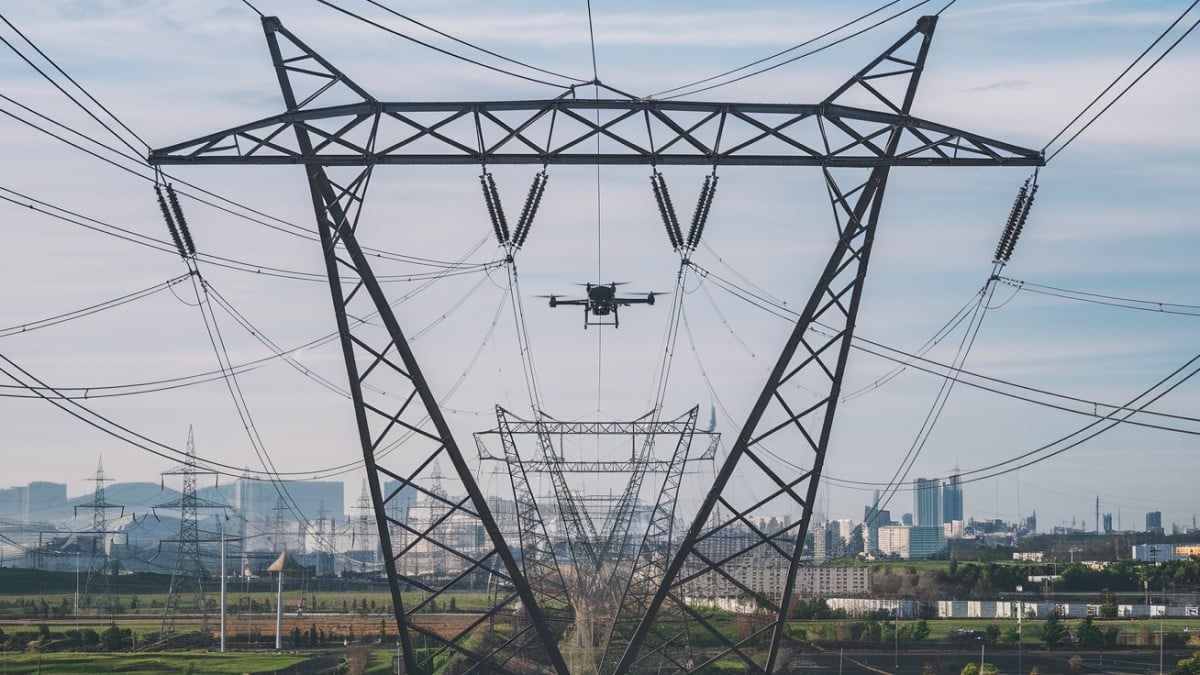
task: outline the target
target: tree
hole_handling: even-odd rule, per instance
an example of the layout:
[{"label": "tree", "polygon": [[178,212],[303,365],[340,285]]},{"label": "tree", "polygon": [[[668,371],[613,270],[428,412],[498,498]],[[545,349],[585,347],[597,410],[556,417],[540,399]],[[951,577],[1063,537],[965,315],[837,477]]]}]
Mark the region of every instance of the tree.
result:
[{"label": "tree", "polygon": [[978,664],[972,661],[967,663],[960,672],[960,675],[980,675],[979,667]]},{"label": "tree", "polygon": [[1097,626],[1091,616],[1086,616],[1077,623],[1076,630],[1076,637],[1081,647],[1087,649],[1098,649],[1105,646],[1105,635],[1101,628]]},{"label": "tree", "polygon": [[123,639],[122,632],[115,623],[111,623],[101,634],[101,642],[105,651],[117,651],[123,648]]},{"label": "tree", "polygon": [[904,624],[899,631],[899,637],[906,641],[920,641],[926,639],[930,634],[931,630],[927,620],[921,619],[917,621]]},{"label": "tree", "polygon": [[1200,651],[1191,656],[1180,660],[1172,670],[1170,675],[1200,675]]},{"label": "tree", "polygon": [[1067,628],[1063,625],[1059,611],[1056,608],[1047,618],[1042,627],[1042,639],[1045,644],[1052,647],[1061,644],[1067,640]]},{"label": "tree", "polygon": [[1104,588],[1101,593],[1100,617],[1108,619],[1116,618],[1118,614],[1118,608],[1115,594],[1108,588]]}]

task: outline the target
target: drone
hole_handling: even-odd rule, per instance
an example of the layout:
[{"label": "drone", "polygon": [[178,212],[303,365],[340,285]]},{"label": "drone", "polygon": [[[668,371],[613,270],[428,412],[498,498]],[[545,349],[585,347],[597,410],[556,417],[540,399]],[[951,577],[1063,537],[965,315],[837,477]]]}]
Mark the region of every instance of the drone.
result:
[{"label": "drone", "polygon": [[[643,295],[639,294],[633,297],[622,297],[617,295],[617,287],[625,282],[611,282],[607,284],[593,284],[589,282],[585,284],[587,297],[563,299],[557,295],[539,296],[549,298],[549,307],[566,306],[582,306],[584,310],[584,329],[590,326],[611,325],[619,328],[619,307],[640,304],[654,305],[657,294],[654,290]],[[612,322],[605,321],[602,317],[612,316]]]}]

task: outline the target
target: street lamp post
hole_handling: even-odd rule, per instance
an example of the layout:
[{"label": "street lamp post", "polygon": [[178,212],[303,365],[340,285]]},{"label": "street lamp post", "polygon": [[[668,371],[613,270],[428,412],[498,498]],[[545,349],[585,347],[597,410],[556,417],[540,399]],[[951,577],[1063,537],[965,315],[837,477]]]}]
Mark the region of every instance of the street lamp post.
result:
[{"label": "street lamp post", "polygon": [[899,621],[900,610],[898,604],[895,612],[894,627],[894,667],[896,672],[899,673],[898,656],[898,643]]},{"label": "street lamp post", "polygon": [[[1018,595],[1018,639],[1017,643],[1018,649],[1018,675],[1023,674],[1022,659],[1022,624],[1024,612],[1023,603],[1023,598]],[[1016,590],[1018,594],[1022,593],[1023,588],[1021,585],[1017,585]]]}]

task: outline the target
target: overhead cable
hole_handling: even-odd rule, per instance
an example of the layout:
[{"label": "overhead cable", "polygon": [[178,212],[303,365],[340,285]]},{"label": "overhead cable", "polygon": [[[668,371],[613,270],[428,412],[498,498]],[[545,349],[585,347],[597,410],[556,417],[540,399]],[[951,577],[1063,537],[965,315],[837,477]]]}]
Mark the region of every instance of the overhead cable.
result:
[{"label": "overhead cable", "polygon": [[746,64],[717,74],[651,94],[647,98],[657,98],[674,92],[710,82],[717,79],[731,75],[787,54],[825,38],[868,18],[902,1],[900,0],[892,0],[883,5],[821,34],[768,56],[757,59]]},{"label": "overhead cable", "polygon": [[[1104,114],[1147,74],[1154,68],[1200,24],[1199,18],[1170,45],[1108,103],[1094,115],[1046,158],[1047,163],[1053,159]],[[1194,0],[1143,52],[1065,126],[1043,147],[1043,153],[1058,139],[1062,136],[1108,92],[1123,78],[1164,38],[1165,38],[1200,1]]]},{"label": "overhead cable", "polygon": [[314,0],[318,3],[373,27],[455,59],[481,67],[491,71],[535,83],[557,88],[564,88],[563,84],[521,74],[493,65],[485,63],[440,47],[411,36],[346,9],[328,0]]},{"label": "overhead cable", "polygon": [[[99,124],[136,155],[140,152],[122,136],[79,101],[6,39],[0,35],[1,41],[86,114]],[[5,17],[0,13],[0,19],[14,31],[44,59],[49,63],[61,74],[127,132],[140,142],[148,149],[148,145],[122,122],[107,108],[96,99],[72,78]]]},{"label": "overhead cable", "polygon": [[186,279],[188,275],[182,274],[149,287],[65,313],[0,329],[0,337],[6,337],[60,324],[71,320],[88,316],[109,309],[115,308],[155,294],[167,289]]},{"label": "overhead cable", "polygon": [[822,46],[813,49],[796,56],[737,77],[698,88],[691,89],[662,98],[662,100],[671,100],[693,95],[731,84],[754,77],[828,49],[870,31],[912,11],[923,5],[927,4],[930,0],[921,0],[915,4],[853,33]]},{"label": "overhead cable", "polygon": [[1064,299],[1086,302],[1100,305],[1158,313],[1188,316],[1200,316],[1200,305],[1193,305],[1152,300],[1144,300],[1068,289],[1000,276],[997,281],[1021,291],[1026,291]]},{"label": "overhead cable", "polygon": [[510,63],[552,76],[583,83],[583,79],[544,69],[503,55],[452,35],[397,11],[375,0],[366,0],[371,4],[397,17],[469,48],[473,49]]}]

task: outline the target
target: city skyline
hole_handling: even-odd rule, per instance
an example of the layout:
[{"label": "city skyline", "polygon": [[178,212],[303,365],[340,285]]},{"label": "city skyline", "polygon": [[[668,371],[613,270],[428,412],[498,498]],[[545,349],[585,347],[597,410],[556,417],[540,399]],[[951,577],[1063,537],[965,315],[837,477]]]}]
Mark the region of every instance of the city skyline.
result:
[{"label": "city skyline", "polygon": [[[963,472],[965,513],[1014,521],[1037,510],[1042,527],[1093,519],[1094,499],[1126,527],[1159,509],[1165,523],[1191,521],[1194,511],[1196,382],[1185,381],[1149,409],[1178,418],[1140,414],[1132,419],[1189,433],[1123,424],[1037,465],[975,483],[985,467],[1066,437],[1065,448],[1139,393],[1194,357],[1194,317],[1082,303],[1034,291],[1032,284],[1194,306],[1197,194],[1194,126],[1196,42],[1187,40],[1042,172],[1037,205],[1005,275],[1022,284],[998,286],[965,369],[1079,400],[1049,399],[1073,411],[1034,406],[975,388],[985,380],[964,377],[887,507],[897,517],[909,507],[911,479]],[[105,397],[105,388],[217,370],[216,357],[178,257],[82,229],[28,208],[25,194],[160,240],[167,236],[149,183],[62,144],[9,117],[0,121],[0,136],[18,161],[0,169],[7,247],[0,314],[16,327],[175,279],[150,297],[61,326],[4,333],[0,353],[54,387],[74,388],[82,404],[157,441],[180,449],[193,422],[200,456],[264,472],[221,380],[149,394]],[[550,413],[564,419],[643,415],[666,321],[664,307],[631,307],[618,330],[581,330],[576,313],[548,309],[535,295],[564,292],[575,282],[629,280],[634,290],[668,289],[677,270],[641,170],[587,171],[554,167],[539,223],[519,261],[525,307]],[[9,8],[4,15],[155,148],[281,110],[257,16],[239,2],[169,3],[151,12],[122,2],[93,7],[50,3]],[[1153,2],[1133,10],[1112,2],[957,3],[941,16],[915,112],[1035,149],[1043,145],[1180,12],[1181,3]],[[1024,169],[896,169],[891,180],[858,334],[913,353],[974,297],[991,272],[992,251]],[[817,3],[803,9],[770,2],[737,12],[670,2],[650,13],[629,3],[596,9],[598,71],[605,83],[637,93],[660,91],[795,44],[874,8],[864,3]],[[699,265],[795,306],[802,304],[833,227],[818,173],[724,169]],[[452,279],[402,305],[435,393],[453,392],[445,407],[461,443],[494,424],[494,404],[529,410],[510,312],[503,313],[503,280],[482,274]],[[826,468],[828,512],[857,517],[870,494],[898,475],[943,380],[911,368],[891,379],[893,363],[861,351],[853,354]],[[665,413],[715,405],[721,431],[733,439],[778,349],[788,324],[737,302],[697,277],[687,288],[690,338],[681,334]],[[557,92],[441,58],[318,8],[255,2],[387,100],[535,99]],[[470,262],[495,260],[475,168],[380,172],[364,228],[383,248],[454,261],[483,237]],[[2,439],[9,481],[44,480],[47,464],[74,493],[84,494],[98,454],[121,480],[156,481],[168,463],[69,417],[47,401],[25,398],[6,380]],[[277,360],[238,377],[274,463],[293,478],[358,461],[350,406]],[[318,285],[201,264],[207,282],[299,364],[335,384],[344,380],[336,348],[307,344],[333,330],[326,292]],[[431,24],[521,58],[573,73],[590,72],[585,13],[517,3],[500,15],[432,3],[412,9]],[[928,6],[803,61],[696,97],[714,100],[817,101],[907,28]],[[313,245],[184,199],[199,250],[273,267],[319,272]],[[296,170],[177,168],[177,176],[307,228],[312,217]],[[113,139],[10,52],[0,64],[12,97],[109,143]],[[235,363],[251,363],[271,353],[224,312],[221,329]],[[495,169],[510,211],[519,205],[531,172]],[[665,169],[682,209],[689,208],[702,172]],[[962,338],[961,327],[927,357],[949,364]],[[392,230],[393,214],[404,214],[411,236]],[[405,295],[417,286],[399,280],[388,288]],[[475,355],[481,366],[456,388]],[[599,189],[603,237],[595,231]],[[676,25],[669,37],[647,26]]]},{"label": "city skyline", "polygon": [[[1161,509],[1141,513],[1124,514],[1104,512],[1101,517],[1113,527],[1108,531],[1102,524],[1098,533],[1127,532],[1151,532],[1156,528],[1169,536],[1174,528],[1182,532],[1195,529],[1196,515],[1172,521],[1163,519]],[[61,486],[63,498],[53,504],[56,511],[72,508],[73,503],[91,499],[94,490],[72,493],[69,484],[46,480],[34,480],[27,484],[0,485],[0,519],[18,514],[17,491],[36,485],[43,489],[50,488],[58,495],[57,488]],[[334,507],[336,500],[320,500],[327,512],[324,516],[344,525],[358,516],[363,488],[344,481],[323,481],[319,483],[307,483],[303,481],[285,481],[289,485],[304,487],[335,483],[342,486],[340,506]],[[257,487],[252,499],[260,512],[251,519],[263,519],[265,513],[273,513],[276,506],[276,489],[269,480],[249,478]],[[197,484],[201,495],[228,495],[230,509],[241,503],[241,486],[246,477],[222,484]],[[148,481],[124,481],[107,475],[104,482],[116,491],[131,486],[161,486],[151,501],[156,502],[181,493],[173,485]],[[873,501],[869,499],[862,507],[863,516],[857,516],[857,512],[828,514],[818,511],[813,522],[847,521],[866,525]],[[1039,535],[1052,532],[1054,527],[1063,527],[1086,533],[1096,530],[1093,522],[1077,516],[1075,520],[1058,522],[1040,521]],[[315,521],[321,508],[313,508],[314,498],[306,497],[296,501],[296,505],[310,521]],[[878,524],[900,523],[903,517],[910,516],[914,525],[920,525],[914,511],[893,510],[887,514],[889,520]],[[943,518],[938,525],[949,523],[953,520],[988,522],[996,519],[979,517],[967,510],[958,519],[946,519],[944,510],[938,509]],[[937,481],[939,490],[944,494],[947,486],[953,484],[955,474],[942,479],[915,479]],[[114,506],[133,508],[138,506],[153,507],[150,502],[126,504],[117,499],[112,499]],[[1026,518],[1038,512],[1034,504],[1029,513],[1007,523],[1020,526]],[[74,515],[73,520],[86,520],[92,517],[89,512]],[[937,497],[944,505],[944,496]],[[394,484],[385,489],[396,489]],[[62,520],[56,517],[47,520]]]}]

